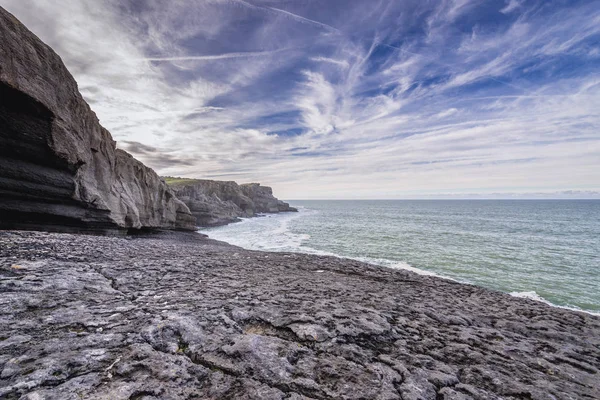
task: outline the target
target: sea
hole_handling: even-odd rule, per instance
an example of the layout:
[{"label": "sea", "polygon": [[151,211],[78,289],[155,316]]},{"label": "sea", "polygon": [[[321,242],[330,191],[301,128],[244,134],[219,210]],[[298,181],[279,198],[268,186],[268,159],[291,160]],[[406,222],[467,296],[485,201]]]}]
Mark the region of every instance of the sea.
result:
[{"label": "sea", "polygon": [[210,237],[251,250],[306,253],[350,258],[386,267],[406,269],[422,274],[438,276],[505,292],[517,296],[546,302],[552,305],[600,314],[600,200],[359,200],[335,201],[290,201],[291,205],[299,209],[298,213],[267,214],[225,226],[201,230]]}]

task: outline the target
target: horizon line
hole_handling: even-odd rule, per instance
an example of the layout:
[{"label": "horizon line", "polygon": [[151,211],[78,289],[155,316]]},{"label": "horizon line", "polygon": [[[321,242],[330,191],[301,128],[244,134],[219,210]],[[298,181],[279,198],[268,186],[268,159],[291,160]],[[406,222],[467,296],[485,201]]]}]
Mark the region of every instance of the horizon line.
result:
[{"label": "horizon line", "polygon": [[285,201],[392,201],[415,200],[485,200],[554,200],[600,200],[600,197],[593,197],[559,198],[537,198],[533,197],[521,198],[474,198],[467,197],[463,198],[391,198],[387,199],[375,198],[364,198],[356,199],[348,198],[342,199],[328,198],[294,199],[288,199]]}]

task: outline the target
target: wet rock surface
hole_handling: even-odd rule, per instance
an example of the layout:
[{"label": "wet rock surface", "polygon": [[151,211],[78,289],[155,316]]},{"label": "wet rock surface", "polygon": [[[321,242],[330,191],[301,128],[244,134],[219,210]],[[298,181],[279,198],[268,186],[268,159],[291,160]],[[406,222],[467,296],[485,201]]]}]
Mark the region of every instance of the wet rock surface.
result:
[{"label": "wet rock surface", "polygon": [[407,271],[385,269],[350,260],[307,255],[248,251],[204,238],[200,234],[170,233],[124,238],[0,230],[0,399],[189,399],[196,398],[241,399],[600,399],[600,318],[433,277],[419,276]]},{"label": "wet rock surface", "polygon": [[156,173],[126,152],[117,148],[109,132],[101,126],[96,116],[79,92],[77,84],[57,54],[40,40],[7,11],[0,8],[0,227],[16,229],[35,229],[115,234],[126,233],[128,229],[174,229],[195,230],[195,219],[184,204],[178,199]]}]

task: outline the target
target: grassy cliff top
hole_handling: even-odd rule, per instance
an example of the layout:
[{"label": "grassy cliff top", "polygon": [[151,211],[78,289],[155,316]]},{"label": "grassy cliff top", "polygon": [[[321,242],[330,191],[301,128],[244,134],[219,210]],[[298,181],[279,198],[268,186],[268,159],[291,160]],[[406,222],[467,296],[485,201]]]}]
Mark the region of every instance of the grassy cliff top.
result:
[{"label": "grassy cliff top", "polygon": [[[225,184],[231,184],[238,185],[235,181],[227,181],[204,179],[200,179],[188,178],[165,176],[160,177],[170,186],[182,186],[189,185],[197,183],[204,183],[220,185]],[[256,183],[252,183],[248,184],[239,184],[240,186],[257,185],[261,185]]]},{"label": "grassy cliff top", "polygon": [[192,184],[198,181],[197,179],[175,177],[165,176],[167,177],[162,177],[169,186],[181,186],[189,184]]}]

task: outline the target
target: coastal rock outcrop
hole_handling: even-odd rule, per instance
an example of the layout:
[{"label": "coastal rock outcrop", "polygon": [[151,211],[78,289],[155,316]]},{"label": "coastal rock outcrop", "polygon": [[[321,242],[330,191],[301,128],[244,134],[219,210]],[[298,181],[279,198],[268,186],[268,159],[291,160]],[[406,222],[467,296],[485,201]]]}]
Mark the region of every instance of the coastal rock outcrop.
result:
[{"label": "coastal rock outcrop", "polygon": [[258,183],[241,184],[240,187],[242,192],[253,201],[255,212],[267,213],[288,212],[294,212],[298,210],[289,206],[289,204],[275,198],[271,187],[262,186]]},{"label": "coastal rock outcrop", "polygon": [[600,399],[600,318],[448,280],[331,257],[304,254],[255,252],[207,239],[196,233],[163,232],[142,237],[96,237],[60,233],[0,231],[0,399],[58,399],[62,400],[95,399],[127,400],[232,399],[260,400],[307,399],[451,400]]},{"label": "coastal rock outcrop", "polygon": [[198,226],[214,226],[223,225],[237,221],[239,217],[251,217],[259,213],[295,212],[297,209],[274,197],[271,188],[255,183],[239,185],[235,182],[166,177],[166,181],[180,200],[186,204],[196,218]]},{"label": "coastal rock outcrop", "polygon": [[136,230],[157,228],[195,230],[195,220],[183,202],[179,201],[156,173],[124,151],[118,149],[109,132],[100,125],[96,116],[79,92],[77,84],[58,55],[8,12],[0,8],[0,227],[70,231],[88,231],[98,233],[122,233],[130,229]]}]

